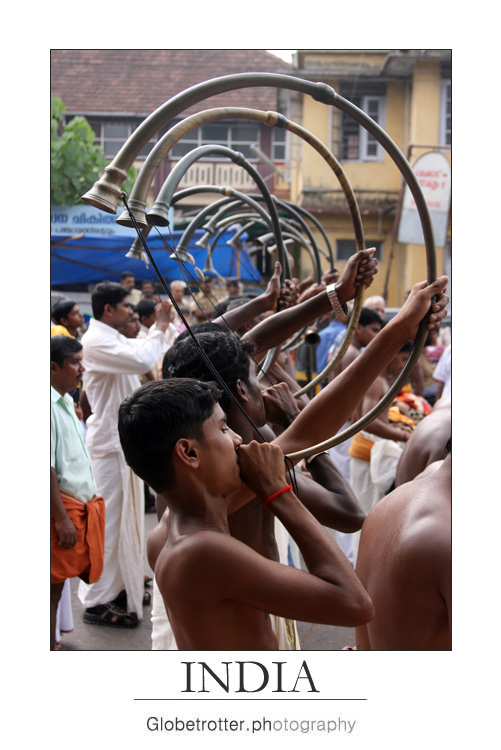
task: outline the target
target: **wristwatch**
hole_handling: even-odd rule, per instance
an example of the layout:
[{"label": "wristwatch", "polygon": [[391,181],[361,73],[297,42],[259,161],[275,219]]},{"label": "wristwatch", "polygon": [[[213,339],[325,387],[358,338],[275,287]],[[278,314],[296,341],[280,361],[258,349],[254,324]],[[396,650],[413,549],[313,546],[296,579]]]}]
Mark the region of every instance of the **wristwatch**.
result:
[{"label": "wristwatch", "polygon": [[326,286],[326,291],[330,301],[333,310],[335,314],[336,319],[348,316],[348,309],[346,305],[341,304],[338,297],[336,290],[337,283],[333,283]]}]

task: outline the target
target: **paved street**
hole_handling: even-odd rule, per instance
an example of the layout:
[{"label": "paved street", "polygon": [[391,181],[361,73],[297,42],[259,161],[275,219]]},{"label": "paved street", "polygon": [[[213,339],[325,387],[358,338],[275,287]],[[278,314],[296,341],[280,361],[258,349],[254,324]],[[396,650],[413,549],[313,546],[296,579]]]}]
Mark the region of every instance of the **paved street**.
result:
[{"label": "paved street", "polygon": [[[78,579],[72,579],[71,584],[74,627],[73,632],[62,634],[62,650],[76,650],[80,651],[97,650],[125,650],[134,651],[151,650],[151,622],[150,617],[151,607],[144,607],[144,617],[138,627],[129,630],[85,624],[83,620],[83,607],[77,596]],[[326,626],[307,623],[298,623],[298,629],[302,650],[339,650],[348,645],[354,645],[353,629],[347,628]],[[145,534],[149,533],[156,523],[156,515],[148,512],[145,516]],[[145,575],[152,575],[151,569],[145,562]],[[147,589],[152,592],[151,588]]]}]

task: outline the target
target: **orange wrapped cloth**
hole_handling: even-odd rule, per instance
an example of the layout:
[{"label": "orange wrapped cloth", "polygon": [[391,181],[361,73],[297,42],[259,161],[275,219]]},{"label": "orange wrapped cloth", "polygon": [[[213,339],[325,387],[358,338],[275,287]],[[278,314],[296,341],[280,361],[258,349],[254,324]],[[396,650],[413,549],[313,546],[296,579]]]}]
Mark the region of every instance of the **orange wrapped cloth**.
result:
[{"label": "orange wrapped cloth", "polygon": [[359,431],[353,438],[348,451],[349,455],[355,458],[370,462],[370,453],[373,446],[374,442],[361,433]]},{"label": "orange wrapped cloth", "polygon": [[82,502],[67,493],[61,492],[62,499],[69,518],[74,524],[77,534],[77,543],[70,549],[64,549],[59,546],[59,540],[55,527],[54,517],[51,517],[51,583],[61,583],[69,578],[78,576],[87,583],[93,583],[100,578],[103,568],[104,561],[105,509],[104,499],[100,496],[96,495],[87,503]]},{"label": "orange wrapped cloth", "polygon": [[389,418],[390,422],[396,423],[397,422],[401,422],[407,425],[412,429],[416,428],[415,427],[414,421],[409,417],[401,413],[397,406],[393,406],[389,408]]},{"label": "orange wrapped cloth", "polygon": [[396,398],[396,400],[408,405],[417,412],[424,415],[428,415],[431,411],[431,406],[425,398],[417,395],[417,394],[402,389]]}]

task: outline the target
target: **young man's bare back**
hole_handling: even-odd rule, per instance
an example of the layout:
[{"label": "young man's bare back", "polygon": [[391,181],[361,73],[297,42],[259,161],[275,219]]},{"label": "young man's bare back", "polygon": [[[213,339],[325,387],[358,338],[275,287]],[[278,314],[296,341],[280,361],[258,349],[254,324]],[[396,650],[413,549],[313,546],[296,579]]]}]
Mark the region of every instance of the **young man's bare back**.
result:
[{"label": "young man's bare back", "polygon": [[377,504],[367,518],[362,529],[356,571],[374,603],[375,617],[371,622],[356,629],[356,646],[362,650],[447,650],[451,648],[451,458],[449,454],[439,469],[400,486]]}]

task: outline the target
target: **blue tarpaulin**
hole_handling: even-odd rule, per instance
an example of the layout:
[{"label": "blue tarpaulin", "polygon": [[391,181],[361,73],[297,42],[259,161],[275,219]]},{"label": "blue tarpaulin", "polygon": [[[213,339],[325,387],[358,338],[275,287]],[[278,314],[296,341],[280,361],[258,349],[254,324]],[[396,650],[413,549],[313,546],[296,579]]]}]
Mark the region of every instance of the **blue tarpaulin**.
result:
[{"label": "blue tarpaulin", "polygon": [[[156,274],[151,264],[148,269],[140,259],[125,257],[133,242],[133,237],[93,235],[85,234],[81,237],[71,239],[71,235],[51,234],[51,286],[62,286],[82,283],[92,285],[104,280],[118,281],[122,271],[131,271],[138,280],[156,280]],[[146,241],[157,266],[167,281],[185,278],[189,284],[191,278],[197,278],[195,266],[203,271],[208,251],[197,246],[196,242],[204,235],[204,230],[196,230],[191,239],[188,251],[195,259],[195,265],[184,263],[181,271],[178,261],[169,257],[183,234],[180,230],[173,231],[163,230],[162,236],[170,248],[165,248],[164,243],[156,231],[151,231]],[[236,248],[226,243],[234,235],[232,230],[221,235],[212,251],[212,263],[215,270],[225,278],[237,277],[246,282],[260,282],[261,275],[244,246]]]}]

